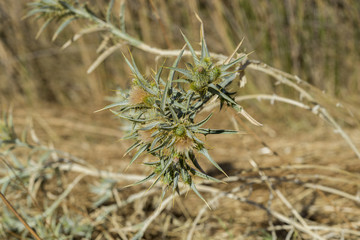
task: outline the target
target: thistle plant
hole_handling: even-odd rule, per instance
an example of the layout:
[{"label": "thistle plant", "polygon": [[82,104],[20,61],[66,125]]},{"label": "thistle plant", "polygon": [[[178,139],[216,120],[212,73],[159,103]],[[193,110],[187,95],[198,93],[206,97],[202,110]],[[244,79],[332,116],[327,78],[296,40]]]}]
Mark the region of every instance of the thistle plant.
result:
[{"label": "thistle plant", "polygon": [[[241,106],[236,103],[233,97],[235,93],[229,92],[228,87],[239,75],[240,66],[247,56],[235,57],[238,47],[231,56],[221,63],[214,61],[211,57],[205,40],[203,27],[201,23],[201,47],[200,54],[196,53],[186,36],[183,34],[186,44],[179,54],[171,67],[162,66],[148,79],[141,74],[132,56],[125,59],[133,75],[131,91],[121,91],[122,100],[108,106],[102,109],[109,109],[120,118],[125,119],[131,123],[131,129],[125,139],[134,139],[134,143],[126,152],[136,151],[130,162],[129,166],[145,153],[153,156],[157,161],[143,163],[153,169],[151,174],[134,185],[153,180],[152,186],[161,181],[164,187],[162,197],[169,189],[173,192],[179,192],[179,183],[189,186],[203,201],[204,199],[197,190],[194,181],[195,176],[208,180],[219,181],[204,172],[198,161],[198,157],[202,155],[214,166],[226,175],[225,171],[221,168],[211,156],[204,141],[204,136],[211,134],[222,134],[237,133],[233,130],[203,128],[213,114],[211,114],[198,122],[196,117],[210,100],[220,100],[220,108],[227,105],[256,125],[262,125],[247,114]],[[110,1],[106,16],[104,20],[95,15],[86,4],[81,4],[75,0],[58,1],[54,0],[41,0],[30,4],[33,8],[27,16],[37,15],[46,20],[40,32],[51,22],[55,20],[62,22],[55,33],[53,39],[70,23],[75,20],[81,18],[87,19],[94,23],[98,29],[106,30],[116,37],[129,42],[133,45],[144,44],[126,34],[123,20],[120,29],[111,23],[111,11],[114,1]],[[181,68],[179,64],[186,46],[192,55],[192,62],[185,64],[185,68]],[[168,75],[164,80],[163,75],[163,69],[168,70]]]},{"label": "thistle plant", "polygon": [[[136,149],[136,152],[130,162],[129,166],[144,153],[150,154],[155,157],[157,161],[143,163],[153,168],[152,173],[144,179],[132,185],[139,184],[155,178],[151,187],[159,181],[163,182],[163,197],[169,188],[173,192],[179,192],[179,183],[181,182],[190,187],[200,198],[204,200],[194,184],[194,176],[209,180],[220,182],[204,172],[197,159],[199,155],[203,155],[216,168],[226,175],[224,171],[213,159],[209,153],[202,136],[213,134],[222,134],[237,133],[233,130],[204,128],[203,126],[208,122],[212,114],[199,121],[194,120],[204,106],[210,99],[217,98],[221,103],[221,107],[225,104],[244,114],[243,108],[236,103],[232,97],[234,93],[230,93],[226,89],[237,77],[236,65],[243,60],[244,56],[227,63],[219,64],[213,63],[203,36],[201,40],[201,55],[197,56],[188,39],[184,36],[186,44],[192,54],[193,63],[186,63],[186,68],[180,68],[179,63],[185,48],[182,49],[171,67],[161,67],[150,79],[146,79],[140,72],[132,56],[130,60],[124,58],[133,75],[131,91],[121,93],[123,100],[110,105],[103,109],[109,109],[120,118],[128,120],[132,123],[131,130],[125,138],[134,139],[135,143],[128,149],[126,153]],[[163,68],[169,69],[169,73],[166,79],[162,78]],[[261,125],[247,114],[247,118],[256,125]]]}]

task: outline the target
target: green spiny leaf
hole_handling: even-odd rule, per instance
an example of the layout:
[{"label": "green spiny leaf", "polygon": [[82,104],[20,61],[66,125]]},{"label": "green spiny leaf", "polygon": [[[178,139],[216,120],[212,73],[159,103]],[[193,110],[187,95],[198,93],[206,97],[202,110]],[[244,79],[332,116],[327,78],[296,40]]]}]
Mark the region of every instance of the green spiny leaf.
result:
[{"label": "green spiny leaf", "polygon": [[195,132],[200,133],[205,135],[212,134],[234,134],[239,132],[235,130],[219,129],[208,129],[200,128]]},{"label": "green spiny leaf", "polygon": [[170,105],[169,104],[169,109],[172,115],[174,121],[177,123],[179,122],[179,120],[176,113],[175,112],[172,106]]},{"label": "green spiny leaf", "polygon": [[207,122],[208,122],[212,115],[212,113],[211,113],[207,116],[209,117],[207,117],[203,120],[195,124],[190,126],[191,127],[200,127],[206,123]]},{"label": "green spiny leaf", "polygon": [[104,108],[94,111],[97,112],[98,112],[108,109],[120,106],[125,106],[129,104],[129,101],[128,100],[124,100],[124,101],[117,102],[106,106]]},{"label": "green spiny leaf", "polygon": [[[76,10],[73,6],[68,3],[64,1],[59,1],[61,0],[57,1],[66,9],[67,9],[74,13],[76,12]],[[87,11],[89,10],[87,9],[86,9]],[[93,13],[92,15],[94,15]]]},{"label": "green spiny leaf", "polygon": [[149,121],[150,120],[135,119],[121,114],[110,109],[111,112],[117,116],[121,118],[123,118],[133,122],[142,123]]},{"label": "green spiny leaf", "polygon": [[186,36],[181,32],[182,35],[192,55],[194,61],[197,66],[200,62],[194,50]]},{"label": "green spiny leaf", "polygon": [[124,154],[124,156],[125,156],[134,149],[142,144],[140,141],[135,142],[132,146],[130,146]]},{"label": "green spiny leaf", "polygon": [[159,86],[160,78],[163,70],[163,66],[160,66],[160,67],[155,76],[155,82],[157,86],[158,88]]},{"label": "green spiny leaf", "polygon": [[41,27],[37,33],[35,38],[38,39],[41,34],[45,29],[53,20],[53,18],[48,18],[50,19],[47,19],[43,25]]},{"label": "green spiny leaf", "polygon": [[23,18],[23,19],[28,18],[36,14],[41,13],[49,13],[53,12],[52,10],[41,8],[37,8],[30,10]]},{"label": "green spiny leaf", "polygon": [[151,144],[144,144],[138,151],[134,156],[130,162],[127,168],[140,156],[143,152],[147,150],[150,145]]},{"label": "green spiny leaf", "polygon": [[204,35],[201,40],[201,60],[204,60],[204,58],[209,58],[210,56],[207,46]]},{"label": "green spiny leaf", "polygon": [[212,158],[208,152],[206,148],[202,147],[202,148],[198,150],[198,152],[204,155],[214,166],[226,176],[228,177],[228,176],[225,172]]},{"label": "green spiny leaf", "polygon": [[205,172],[200,165],[197,160],[193,152],[191,151],[186,151],[185,153],[187,158],[191,160],[195,167],[201,171],[201,172]]},{"label": "green spiny leaf", "polygon": [[162,170],[158,177],[154,182],[149,188],[150,189],[156,184],[163,175],[168,168],[171,164],[173,162],[172,158],[169,158]]},{"label": "green spiny leaf", "polygon": [[146,182],[150,180],[156,176],[156,173],[152,172],[154,173],[151,173],[150,175],[143,179],[139,181],[129,185],[125,186],[124,188],[135,186]]},{"label": "green spiny leaf", "polygon": [[193,78],[192,77],[192,73],[189,71],[181,68],[171,67],[167,67],[168,69],[173,70],[182,74],[188,78],[189,79]]},{"label": "green spiny leaf", "polygon": [[161,122],[160,121],[157,121],[153,122],[149,124],[148,124],[145,126],[139,129],[139,130],[146,131],[150,130],[158,126]]},{"label": "green spiny leaf", "polygon": [[208,204],[207,202],[200,193],[197,189],[194,183],[195,182],[191,182],[191,185],[190,186],[193,191],[197,194],[200,199],[204,201],[209,208],[210,210],[211,208]]},{"label": "green spiny leaf", "polygon": [[219,182],[223,182],[222,181],[210,176],[195,169],[191,169],[194,171],[194,175],[195,175],[204,179],[210,180],[216,182],[221,183]]},{"label": "green spiny leaf", "polygon": [[228,102],[234,105],[237,105],[237,103],[232,99],[220,90],[213,84],[209,84],[208,87],[209,88],[214,90],[216,94],[217,95],[224,99]]},{"label": "green spiny leaf", "polygon": [[155,161],[157,162],[146,162],[142,163],[145,165],[152,166],[157,165],[161,162],[159,161]]},{"label": "green spiny leaf", "polygon": [[[165,108],[167,101],[168,94],[169,90],[172,86],[172,82],[174,77],[175,71],[173,70],[171,70],[169,74],[169,77],[164,90],[163,95],[162,101],[161,104],[161,109],[164,113],[165,112]],[[185,46],[184,46],[180,52],[173,65],[173,67],[177,67],[178,64],[183,54]]]},{"label": "green spiny leaf", "polygon": [[149,153],[153,153],[157,151],[162,149],[166,144],[168,144],[171,139],[170,135],[169,137],[168,137],[158,146],[150,151],[149,152]]},{"label": "green spiny leaf", "polygon": [[246,57],[244,56],[241,57],[237,59],[232,62],[231,62],[228,64],[223,65],[220,67],[221,71],[222,72],[226,71],[228,69],[241,61]]},{"label": "green spiny leaf", "polygon": [[152,152],[154,147],[155,147],[159,140],[161,140],[161,137],[156,137],[151,144],[150,148],[150,152]]},{"label": "green spiny leaf", "polygon": [[173,187],[173,192],[177,191],[179,193],[178,183],[179,181],[179,177],[180,177],[178,172],[175,172],[174,176]]}]

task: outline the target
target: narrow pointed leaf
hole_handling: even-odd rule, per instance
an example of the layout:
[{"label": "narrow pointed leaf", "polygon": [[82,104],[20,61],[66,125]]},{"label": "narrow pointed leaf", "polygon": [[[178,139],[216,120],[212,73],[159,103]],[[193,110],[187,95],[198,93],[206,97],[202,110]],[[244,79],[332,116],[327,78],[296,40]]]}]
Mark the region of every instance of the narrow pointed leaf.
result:
[{"label": "narrow pointed leaf", "polygon": [[[73,6],[68,3],[64,1],[58,1],[63,7],[69,10],[74,13],[75,11],[76,13],[76,10]],[[91,14],[91,11],[89,12],[89,9],[85,7],[87,9],[85,9],[87,12]],[[94,15],[93,13],[92,15]]]},{"label": "narrow pointed leaf", "polygon": [[195,93],[191,90],[189,90],[187,96],[186,95],[187,100],[186,109],[188,111],[190,107],[190,104],[193,98],[194,94]]},{"label": "narrow pointed leaf", "polygon": [[141,83],[141,84],[145,84],[144,83],[140,81],[145,81],[145,80],[142,75],[139,71],[134,61],[132,54],[130,52],[130,56],[132,60],[133,64],[131,63],[130,62],[123,53],[123,56],[131,71],[137,78]]},{"label": "narrow pointed leaf", "polygon": [[173,186],[173,192],[176,192],[174,191],[178,189],[179,176],[180,177],[178,172],[176,172],[174,177]]},{"label": "narrow pointed leaf", "polygon": [[162,202],[164,198],[169,187],[170,186],[165,186],[167,187],[163,188],[161,196],[161,200]]},{"label": "narrow pointed leaf", "polygon": [[195,167],[201,171],[201,172],[205,172],[200,165],[197,160],[195,156],[192,151],[190,152],[186,151],[188,152],[185,152],[187,158],[191,160]]},{"label": "narrow pointed leaf", "polygon": [[189,71],[184,69],[173,67],[167,67],[168,69],[173,70],[182,74],[188,78],[191,79],[192,77],[192,73]]},{"label": "narrow pointed leaf", "polygon": [[220,68],[222,72],[225,71],[231,67],[238,63],[244,59],[246,55],[244,56],[243,56],[235,60],[234,61],[227,64],[221,66]]},{"label": "narrow pointed leaf", "polygon": [[237,76],[235,73],[232,73],[228,74],[228,76],[222,76],[221,74],[220,78],[224,80],[220,83],[218,84],[223,88],[225,88],[226,87],[234,81]]},{"label": "narrow pointed leaf", "polygon": [[153,137],[157,136],[160,132],[161,131],[158,130],[154,131],[151,135],[151,137]]},{"label": "narrow pointed leaf", "polygon": [[166,163],[166,164],[156,180],[154,182],[149,188],[150,189],[154,186],[163,175],[168,168],[171,164],[173,162],[171,158],[169,158],[169,159]]},{"label": "narrow pointed leaf", "polygon": [[225,172],[212,158],[208,152],[206,148],[201,148],[203,149],[198,150],[198,152],[204,155],[214,166],[226,176],[228,177],[228,176]]},{"label": "narrow pointed leaf", "polygon": [[196,65],[200,63],[198,57],[197,57],[195,52],[189,41],[185,35],[181,32],[182,35],[192,55],[194,61]]},{"label": "narrow pointed leaf", "polygon": [[224,181],[222,181],[220,180],[210,176],[195,169],[191,169],[195,172],[194,176],[195,175],[204,179],[210,180],[216,182],[220,183]]},{"label": "narrow pointed leaf", "polygon": [[121,118],[123,118],[133,122],[142,123],[149,121],[149,120],[136,119],[126,116],[123,115],[119,113],[114,111],[111,109],[110,110],[111,112],[117,116]]},{"label": "narrow pointed leaf", "polygon": [[179,121],[179,120],[176,113],[175,112],[172,106],[169,105],[169,108],[173,118],[176,123],[180,122]]},{"label": "narrow pointed leaf", "polygon": [[157,162],[146,162],[142,163],[145,165],[152,166],[157,165],[161,162],[159,161],[155,161]]},{"label": "narrow pointed leaf", "polygon": [[160,137],[156,137],[153,141],[150,147],[150,154],[153,150],[153,149],[161,138]]},{"label": "narrow pointed leaf", "polygon": [[172,83],[184,83],[187,84],[191,82],[187,79],[177,79],[172,81],[174,82]]},{"label": "narrow pointed leaf", "polygon": [[235,134],[239,132],[235,130],[219,129],[209,129],[199,128],[197,132],[205,135],[212,134]]},{"label": "narrow pointed leaf", "polygon": [[21,19],[25,19],[30,17],[36,14],[41,13],[50,13],[54,10],[48,9],[34,7],[36,8],[31,10]]},{"label": "narrow pointed leaf", "polygon": [[213,89],[216,93],[216,94],[224,99],[228,102],[232,104],[237,105],[237,103],[232,99],[220,90],[213,84],[209,84],[208,87],[209,88]]},{"label": "narrow pointed leaf", "polygon": [[195,182],[191,182],[191,185],[190,186],[192,190],[196,193],[196,196],[197,194],[199,198],[205,202],[209,209],[211,209],[211,208],[208,204],[207,202],[200,193],[197,189],[194,183]]},{"label": "narrow pointed leaf", "polygon": [[160,77],[162,73],[163,69],[163,65],[162,67],[161,65],[155,76],[155,82],[157,86],[158,87],[159,87]]},{"label": "narrow pointed leaf", "polygon": [[203,141],[202,141],[195,136],[195,134],[191,134],[191,132],[187,129],[186,131],[186,135],[191,139],[195,141],[197,143],[203,145],[204,144]]},{"label": "narrow pointed leaf", "polygon": [[72,17],[68,19],[61,24],[56,31],[53,36],[52,40],[53,42],[64,29],[67,26],[74,20],[78,18],[76,17]]},{"label": "narrow pointed leaf", "polygon": [[121,140],[125,140],[137,138],[137,136],[138,136],[136,132],[134,132],[132,133],[127,135],[121,138]]},{"label": "narrow pointed leaf", "polygon": [[174,101],[173,106],[183,109],[183,110],[187,111],[186,107],[183,105],[176,102],[175,103]]},{"label": "narrow pointed leaf", "polygon": [[142,142],[138,141],[136,142],[131,146],[130,146],[124,154],[123,156],[125,156],[130,152],[137,147],[141,145],[141,143]]},{"label": "narrow pointed leaf", "polygon": [[195,13],[196,18],[198,19],[201,25],[200,27],[200,31],[201,47],[201,60],[204,60],[205,57],[210,57],[209,51],[208,51],[205,39],[204,26],[203,22],[199,15]]},{"label": "narrow pointed leaf", "polygon": [[53,20],[53,18],[50,18],[45,21],[47,22],[45,22],[37,33],[35,38],[38,39],[41,34],[45,29]]},{"label": "narrow pointed leaf", "polygon": [[127,168],[141,155],[144,151],[146,151],[149,146],[149,144],[146,144],[142,146],[134,156],[130,162]]},{"label": "narrow pointed leaf", "polygon": [[131,53],[130,54],[130,55],[134,69],[136,73],[136,74],[140,79],[141,80],[145,81],[144,77],[142,75],[138,69],[134,59]]},{"label": "narrow pointed leaf", "polygon": [[242,39],[239,44],[238,44],[236,48],[230,56],[225,60],[224,64],[228,64],[235,55],[237,51],[238,51],[244,40],[244,38],[242,38]]},{"label": "narrow pointed leaf", "polygon": [[173,137],[167,146],[167,148],[169,148],[175,143],[176,139],[177,138]]},{"label": "narrow pointed leaf", "polygon": [[[176,68],[178,65],[184,52],[185,49],[185,45],[181,50],[175,61],[172,66],[174,68]],[[169,74],[168,82],[169,80],[170,84],[173,80],[175,73],[174,69],[173,71],[172,69]]]},{"label": "narrow pointed leaf", "polygon": [[[175,71],[173,70],[171,70],[169,74],[169,77],[164,90],[161,105],[161,110],[165,112],[165,108],[167,101],[169,89],[172,87],[172,82],[174,77]],[[177,67],[178,64],[183,54],[185,45],[180,52],[173,65],[173,67]]]},{"label": "narrow pointed leaf", "polygon": [[211,118],[212,114],[211,112],[208,116],[209,117],[207,117],[203,120],[195,124],[190,126],[191,127],[201,127],[203,125]]},{"label": "narrow pointed leaf", "polygon": [[173,125],[161,124],[159,127],[159,129],[167,130],[171,130],[175,128],[175,125]]},{"label": "narrow pointed leaf", "polygon": [[123,53],[125,60],[133,74],[137,77],[138,82],[144,90],[145,90],[149,93],[153,95],[157,95],[156,94],[148,85],[149,85],[140,72],[137,67],[133,57],[131,53],[130,54],[131,59],[132,61],[132,65],[129,61],[125,56]]},{"label": "narrow pointed leaf", "polygon": [[153,153],[161,149],[167,144],[168,144],[168,141],[169,143],[171,137],[168,137],[168,138],[164,140],[161,144],[158,144],[160,145],[150,151],[149,152],[149,153]]},{"label": "narrow pointed leaf", "polygon": [[210,56],[207,46],[204,36],[203,37],[201,43],[201,60],[204,60],[204,58],[210,57]]},{"label": "narrow pointed leaf", "polygon": [[153,173],[151,174],[145,178],[137,182],[131,184],[124,187],[122,188],[126,188],[134,186],[141,184],[150,180],[156,176],[156,173]]},{"label": "narrow pointed leaf", "polygon": [[95,111],[95,113],[98,112],[108,109],[120,106],[125,106],[130,103],[129,102],[128,100],[127,100],[125,100],[123,101],[111,104],[107,106],[106,106],[103,108]]},{"label": "narrow pointed leaf", "polygon": [[166,84],[165,89],[163,93],[161,104],[160,109],[164,112],[165,112],[166,102],[167,104],[168,91],[170,87],[171,84],[170,81],[167,81]]},{"label": "narrow pointed leaf", "polygon": [[142,128],[138,129],[140,130],[145,131],[152,129],[161,123],[160,121],[156,121],[156,122],[151,123]]}]

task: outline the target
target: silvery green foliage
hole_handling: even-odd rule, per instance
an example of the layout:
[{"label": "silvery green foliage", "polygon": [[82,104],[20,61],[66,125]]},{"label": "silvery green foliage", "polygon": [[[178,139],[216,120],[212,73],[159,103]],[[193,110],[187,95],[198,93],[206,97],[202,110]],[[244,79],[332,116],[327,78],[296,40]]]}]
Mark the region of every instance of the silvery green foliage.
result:
[{"label": "silvery green foliage", "polygon": [[[43,239],[68,239],[83,238],[90,239],[93,227],[91,223],[84,222],[80,216],[72,214],[61,216],[61,209],[58,204],[51,203],[51,206],[46,206],[47,202],[44,200],[44,207],[53,208],[48,214],[35,214],[34,208],[35,204],[34,200],[36,197],[29,194],[24,198],[22,192],[26,186],[33,186],[28,190],[31,192],[36,184],[29,184],[33,180],[44,184],[52,179],[61,179],[58,167],[61,160],[59,159],[55,160],[51,157],[51,153],[57,153],[61,154],[61,152],[41,145],[31,144],[27,141],[27,133],[24,131],[21,139],[16,135],[13,124],[11,110],[7,113],[3,112],[3,118],[0,119],[0,157],[2,165],[0,169],[0,192],[7,195],[17,196],[16,201],[11,202],[15,209],[37,233]],[[0,229],[0,239],[18,239],[19,235],[23,239],[34,239],[29,237],[29,233],[25,226],[19,220],[6,206],[0,209],[1,220]],[[21,151],[24,156],[17,154],[17,150]],[[10,232],[17,236],[12,238]]]}]

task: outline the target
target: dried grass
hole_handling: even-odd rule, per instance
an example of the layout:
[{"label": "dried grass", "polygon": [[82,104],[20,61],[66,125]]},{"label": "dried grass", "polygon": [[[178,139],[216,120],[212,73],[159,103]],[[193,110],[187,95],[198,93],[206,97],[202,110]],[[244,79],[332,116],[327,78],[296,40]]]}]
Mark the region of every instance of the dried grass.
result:
[{"label": "dried grass", "polygon": [[[359,110],[355,107],[350,115],[346,107],[338,107],[338,101],[297,77],[254,61],[247,68],[269,75],[284,87],[280,89],[270,81],[253,83],[258,92],[236,97],[239,102],[252,99],[272,101],[273,105],[258,103],[271,112],[263,111],[264,127],[260,129],[249,127],[230,111],[229,116],[235,129],[246,129],[248,135],[208,139],[209,145],[214,146],[213,154],[230,176],[222,180],[228,184],[199,183],[198,189],[206,198],[212,210],[192,193],[181,192],[180,196],[168,196],[161,204],[158,187],[147,191],[147,185],[123,189],[127,184],[140,180],[146,175],[140,167],[123,173],[129,159],[120,159],[128,143],[114,143],[122,135],[108,115],[96,115],[98,119],[86,118],[103,97],[105,89],[118,83],[126,85],[119,76],[128,74],[117,62],[115,67],[107,62],[100,64],[113,50],[108,42],[95,64],[92,50],[71,48],[80,54],[72,60],[55,50],[45,51],[47,55],[56,54],[57,58],[45,63],[39,63],[42,52],[34,52],[39,42],[34,43],[26,33],[31,27],[38,30],[38,26],[18,23],[18,14],[24,2],[14,1],[5,5],[0,2],[0,10],[9,9],[7,17],[10,28],[5,29],[2,24],[0,29],[8,37],[0,39],[0,58],[4,59],[0,90],[2,102],[9,97],[18,104],[27,102],[42,105],[44,101],[54,101],[63,105],[90,101],[91,109],[81,104],[82,113],[56,104],[44,109],[37,108],[36,113],[24,113],[21,109],[14,111],[15,126],[27,126],[30,134],[26,135],[34,148],[20,144],[15,150],[3,145],[0,176],[1,192],[34,230],[45,239],[59,239],[66,235],[75,239],[140,239],[143,233],[145,239],[360,239],[360,174],[359,152],[356,147],[360,145]],[[177,50],[161,50],[170,46],[177,46],[177,29],[173,29],[174,23],[190,28],[193,38],[199,33],[192,26],[197,23],[191,12],[196,9],[206,23],[214,21],[213,27],[205,26],[209,43],[216,52],[232,51],[236,42],[246,35],[245,47],[258,50],[253,57],[300,76],[334,95],[357,94],[359,89],[355,67],[359,61],[355,43],[359,40],[354,27],[360,20],[356,11],[359,7],[357,1],[346,1],[337,6],[333,2],[317,1],[314,7],[317,11],[305,7],[305,3],[279,5],[263,2],[256,6],[253,2],[234,1],[201,4],[197,1],[191,1],[181,9],[176,1],[167,4],[163,1],[140,2],[141,10],[136,10],[137,2],[128,1],[126,11],[127,20],[133,20],[129,32],[136,36],[140,35],[149,45],[141,45],[139,49],[161,56],[177,55]],[[28,239],[29,235],[11,212],[3,208],[0,236],[9,239]],[[97,75],[90,75],[90,81],[80,80],[87,78],[76,63],[80,59]],[[306,119],[314,119],[315,125],[303,121],[303,131],[291,130],[300,117]],[[150,28],[155,23],[161,25],[161,31],[169,32],[166,39]],[[299,108],[289,110],[276,102],[288,103]],[[53,65],[65,65],[70,69],[48,70]],[[34,129],[25,120],[28,115],[33,115]],[[318,118],[313,118],[314,114],[330,122],[331,128]],[[67,231],[67,223],[82,229]],[[287,20],[270,13],[276,9]],[[222,117],[215,117],[215,122],[225,124]],[[316,21],[318,30],[313,32],[311,26]],[[145,66],[149,57],[143,57],[141,64]],[[54,47],[40,39],[42,46]],[[88,47],[96,40],[86,39]],[[294,114],[290,124],[284,120]],[[204,169],[216,176],[214,169]],[[217,107],[214,103],[203,111]],[[119,8],[121,1],[115,1],[115,7]],[[16,43],[19,48],[15,49],[9,42]],[[222,54],[212,56],[224,59]],[[339,132],[345,140],[339,140]],[[30,50],[32,55],[23,55]],[[57,150],[48,141],[53,141]],[[90,234],[81,236],[82,231]],[[336,28],[328,26],[336,23]],[[290,94],[285,94],[291,88]]]}]

